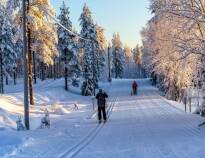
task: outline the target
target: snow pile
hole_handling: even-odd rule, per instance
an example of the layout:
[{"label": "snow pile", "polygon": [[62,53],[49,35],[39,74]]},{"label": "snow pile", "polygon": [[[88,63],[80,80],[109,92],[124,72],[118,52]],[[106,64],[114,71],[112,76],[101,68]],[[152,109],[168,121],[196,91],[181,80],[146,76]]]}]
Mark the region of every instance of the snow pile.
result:
[{"label": "snow pile", "polygon": [[80,86],[78,87],[76,87],[71,84],[70,84],[68,88],[69,92],[76,94],[79,94],[80,96],[81,92]]},{"label": "snow pile", "polygon": [[8,113],[8,111],[7,113],[4,109],[0,108],[0,131],[3,130],[5,130],[7,128],[12,128],[10,127],[15,128],[16,126],[16,125],[15,121],[13,121]]},{"label": "snow pile", "polygon": [[57,103],[52,104],[54,105],[50,105],[52,106],[48,109],[49,113],[53,113],[57,115],[63,115],[68,114],[71,112],[69,110],[64,107],[64,106]]},{"label": "snow pile", "polygon": [[23,116],[23,107],[20,103],[20,102],[17,98],[17,97],[6,95],[2,95],[0,98],[0,130],[12,129],[13,130],[17,128],[16,122],[18,118],[18,117]]},{"label": "snow pile", "polygon": [[[28,137],[21,139],[22,140],[15,138],[17,137],[12,137],[12,139],[10,138],[11,139],[6,139],[6,140],[3,145],[7,147],[3,149],[5,150],[3,150],[1,151],[0,149],[0,156],[3,155],[3,158],[8,158],[12,156],[14,156],[24,151],[24,148],[26,148],[33,144],[34,143],[34,139],[30,137]],[[2,154],[5,153],[9,153],[5,155]],[[13,145],[16,144],[15,146]]]}]

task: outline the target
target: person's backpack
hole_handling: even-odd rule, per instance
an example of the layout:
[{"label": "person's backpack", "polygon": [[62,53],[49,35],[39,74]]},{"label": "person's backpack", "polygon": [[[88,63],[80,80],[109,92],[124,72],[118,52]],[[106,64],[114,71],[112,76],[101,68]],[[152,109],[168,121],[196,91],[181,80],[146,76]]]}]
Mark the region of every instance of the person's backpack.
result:
[{"label": "person's backpack", "polygon": [[102,107],[105,106],[105,95],[103,93],[99,93],[98,100],[98,106]]},{"label": "person's backpack", "polygon": [[137,88],[137,86],[138,86],[136,82],[135,81],[132,85],[133,88]]}]

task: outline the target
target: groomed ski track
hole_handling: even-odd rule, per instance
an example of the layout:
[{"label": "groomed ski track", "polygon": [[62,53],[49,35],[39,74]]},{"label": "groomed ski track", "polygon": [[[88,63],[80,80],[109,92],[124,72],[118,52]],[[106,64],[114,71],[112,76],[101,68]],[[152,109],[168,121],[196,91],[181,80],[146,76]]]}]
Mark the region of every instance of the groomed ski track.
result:
[{"label": "groomed ski track", "polygon": [[111,102],[108,109],[110,118],[107,123],[98,125],[95,118],[87,120],[85,118],[81,120],[74,120],[82,114],[76,113],[67,118],[62,122],[56,122],[53,127],[44,134],[44,130],[34,132],[39,132],[40,137],[34,139],[32,143],[26,147],[22,151],[11,157],[20,158],[75,158],[73,157],[80,158],[205,158],[205,128],[199,130],[196,126],[204,120],[196,115],[185,113],[171,105],[167,100],[160,96],[158,90],[150,85],[149,81],[146,79],[144,80],[138,80],[139,86],[139,92],[137,96],[130,96],[130,87],[132,80],[120,80],[114,81],[110,87],[110,98]]},{"label": "groomed ski track", "polygon": [[[98,136],[82,151],[75,156],[78,158],[102,158],[100,157],[109,158],[201,158],[205,157],[205,132],[197,128],[198,123],[204,120],[199,117],[191,114],[187,114],[176,108],[159,95],[159,92],[155,88],[150,86],[149,82],[145,80],[140,80],[140,90],[138,96],[130,96],[129,90],[130,82],[128,81],[120,84],[122,86],[116,86],[119,90],[117,95],[121,95],[118,102],[114,108],[110,121],[100,132]],[[125,87],[127,82],[127,88]]]}]

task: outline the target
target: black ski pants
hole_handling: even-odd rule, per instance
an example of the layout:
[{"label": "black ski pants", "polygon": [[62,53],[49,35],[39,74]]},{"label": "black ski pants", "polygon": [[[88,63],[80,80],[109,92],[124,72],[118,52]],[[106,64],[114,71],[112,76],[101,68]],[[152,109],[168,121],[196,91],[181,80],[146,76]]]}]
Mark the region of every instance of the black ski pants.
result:
[{"label": "black ski pants", "polygon": [[106,120],[107,120],[106,111],[105,105],[104,107],[98,107],[98,118],[100,122],[102,118],[102,115],[100,114],[103,114],[103,119]]}]

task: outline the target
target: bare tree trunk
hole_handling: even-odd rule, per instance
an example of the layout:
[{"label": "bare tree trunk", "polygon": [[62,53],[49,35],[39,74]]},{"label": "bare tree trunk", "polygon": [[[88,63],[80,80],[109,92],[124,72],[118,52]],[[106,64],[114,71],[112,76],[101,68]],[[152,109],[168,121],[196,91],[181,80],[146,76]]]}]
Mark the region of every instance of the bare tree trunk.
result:
[{"label": "bare tree trunk", "polygon": [[1,52],[0,53],[0,76],[1,74],[0,78],[1,76],[0,83],[0,93],[4,94],[2,93],[4,93],[4,89],[3,76],[3,60]]},{"label": "bare tree trunk", "polygon": [[41,80],[44,81],[45,79],[45,69],[44,64],[45,63],[41,62]]},{"label": "bare tree trunk", "polygon": [[14,85],[16,85],[16,68],[14,68],[13,77],[14,81]]},{"label": "bare tree trunk", "polygon": [[68,74],[67,61],[66,57],[67,51],[67,49],[64,50],[65,61],[65,65],[63,66],[65,66],[64,71],[65,85],[65,89],[67,92],[68,88]]},{"label": "bare tree trunk", "polygon": [[111,82],[112,82],[111,73],[111,69],[110,56],[110,45],[108,48],[108,81]]},{"label": "bare tree trunk", "polygon": [[8,76],[6,76],[6,85],[10,84],[8,82]]},{"label": "bare tree trunk", "polygon": [[140,79],[141,77],[141,64],[138,64],[138,75]]},{"label": "bare tree trunk", "polygon": [[65,67],[65,89],[67,92],[68,88],[68,69],[69,68]]},{"label": "bare tree trunk", "polygon": [[53,73],[55,75],[53,76],[55,81],[56,79],[56,58],[54,58]]},{"label": "bare tree trunk", "polygon": [[33,50],[33,70],[34,84],[38,83],[37,82],[37,78],[36,69],[36,63],[35,56],[35,52]]},{"label": "bare tree trunk", "polygon": [[50,78],[53,78],[53,70],[52,72],[53,68],[52,64],[49,68],[50,73],[49,71],[50,74]]},{"label": "bare tree trunk", "polygon": [[58,78],[61,78],[62,76],[61,65],[61,61],[59,59],[58,66]]},{"label": "bare tree trunk", "polygon": [[28,66],[27,57],[28,59],[27,52],[28,48],[27,45],[28,47],[27,34],[27,18],[26,18],[28,11],[28,7],[27,5],[29,4],[29,0],[23,0],[22,4],[23,12],[23,19],[22,17],[23,23],[23,51],[24,55],[23,53],[24,60],[23,58],[24,64],[24,68],[23,66],[24,74],[24,120],[26,129],[28,130],[30,129],[29,116],[29,108],[28,91]]},{"label": "bare tree trunk", "polygon": [[29,88],[30,104],[33,105],[34,105],[34,101],[33,90],[33,67],[32,69],[33,65],[32,55],[31,44],[31,31],[29,27],[28,29],[28,64],[29,80]]}]

